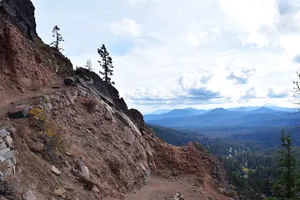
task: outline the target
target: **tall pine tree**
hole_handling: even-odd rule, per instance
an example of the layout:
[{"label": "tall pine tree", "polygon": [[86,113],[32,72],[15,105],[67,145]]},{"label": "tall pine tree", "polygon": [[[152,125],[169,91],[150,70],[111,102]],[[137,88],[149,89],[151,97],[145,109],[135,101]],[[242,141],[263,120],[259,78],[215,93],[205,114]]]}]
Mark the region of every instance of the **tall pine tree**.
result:
[{"label": "tall pine tree", "polygon": [[54,47],[57,51],[63,50],[63,49],[59,47],[59,44],[65,40],[63,39],[61,34],[60,31],[59,33],[60,29],[57,25],[55,25],[52,31],[53,35],[51,35],[55,38],[55,42],[54,40],[50,45]]},{"label": "tall pine tree", "polygon": [[281,150],[279,150],[280,156],[279,166],[280,168],[280,174],[278,178],[275,182],[273,186],[273,194],[280,199],[295,199],[297,194],[298,190],[296,182],[297,173],[298,169],[298,165],[295,156],[295,154],[292,148],[292,139],[289,134],[285,135],[284,130],[282,130],[281,137]]},{"label": "tall pine tree", "polygon": [[102,79],[108,84],[110,84],[114,85],[115,83],[111,81],[111,77],[113,74],[113,70],[114,66],[113,65],[112,58],[110,57],[108,52],[104,44],[103,44],[101,48],[96,50],[98,51],[98,53],[102,59],[98,61],[100,65],[103,69],[103,73],[102,71],[99,71],[99,73],[104,76],[103,77]]}]

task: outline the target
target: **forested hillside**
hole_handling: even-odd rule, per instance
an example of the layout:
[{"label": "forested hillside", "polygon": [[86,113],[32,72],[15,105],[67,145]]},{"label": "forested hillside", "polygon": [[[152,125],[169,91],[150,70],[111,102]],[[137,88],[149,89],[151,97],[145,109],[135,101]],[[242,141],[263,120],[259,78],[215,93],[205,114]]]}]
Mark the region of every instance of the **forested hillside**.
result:
[{"label": "forested hillside", "polygon": [[[157,136],[169,143],[180,146],[185,145],[187,141],[199,141],[209,152],[218,156],[223,162],[225,166],[229,180],[233,187],[239,194],[241,199],[250,199],[257,200],[272,196],[272,186],[279,174],[278,162],[279,162],[280,155],[278,151],[280,144],[280,130],[273,129],[272,131],[263,130],[249,134],[240,134],[233,135],[223,138],[212,138],[200,133],[195,133],[191,131],[179,130],[181,131],[163,127],[150,125]],[[290,129],[292,138],[295,144],[299,144],[300,135],[296,133],[300,129],[295,128]],[[300,147],[294,147],[298,159],[300,161]]]}]

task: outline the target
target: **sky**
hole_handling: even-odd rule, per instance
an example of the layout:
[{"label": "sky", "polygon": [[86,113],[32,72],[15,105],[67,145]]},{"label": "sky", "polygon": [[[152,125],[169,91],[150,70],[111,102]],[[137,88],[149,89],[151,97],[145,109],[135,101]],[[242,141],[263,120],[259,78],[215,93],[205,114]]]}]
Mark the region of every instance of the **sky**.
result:
[{"label": "sky", "polygon": [[151,112],[158,109],[167,109],[191,107],[209,109],[219,107],[226,107],[273,105],[289,107],[294,107],[294,97],[293,82],[298,78],[296,73],[299,69],[300,63],[300,0],[125,0],[91,0],[87,1],[55,0],[32,0],[36,8],[37,32],[45,43],[49,43],[53,40],[51,31],[54,25],[58,25],[65,41],[62,45],[63,53],[70,58],[74,66],[83,66],[87,59],[91,59],[96,73],[99,69],[97,49],[104,43],[112,57],[115,69],[112,79],[116,83],[116,87],[130,108],[134,107],[145,113]]}]

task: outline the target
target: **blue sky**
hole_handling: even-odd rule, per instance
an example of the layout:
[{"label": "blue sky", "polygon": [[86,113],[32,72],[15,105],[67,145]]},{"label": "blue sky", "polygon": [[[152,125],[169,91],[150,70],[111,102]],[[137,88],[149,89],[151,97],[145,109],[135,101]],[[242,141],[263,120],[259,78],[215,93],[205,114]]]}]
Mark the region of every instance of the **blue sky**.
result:
[{"label": "blue sky", "polygon": [[113,58],[115,69],[114,80],[118,89],[130,107],[134,107],[144,112],[150,112],[157,109],[190,107],[203,108],[226,107],[269,104],[292,107],[293,86],[292,81],[297,79],[296,72],[300,65],[300,0],[163,0],[112,0],[108,1],[98,0],[80,1],[62,0],[32,0],[36,8],[37,31],[44,42],[48,43],[52,42],[51,31],[54,25],[58,25],[65,40],[63,46],[65,55],[70,58],[74,66],[84,65],[87,59],[92,58],[94,70],[99,71],[97,50],[104,42]]}]

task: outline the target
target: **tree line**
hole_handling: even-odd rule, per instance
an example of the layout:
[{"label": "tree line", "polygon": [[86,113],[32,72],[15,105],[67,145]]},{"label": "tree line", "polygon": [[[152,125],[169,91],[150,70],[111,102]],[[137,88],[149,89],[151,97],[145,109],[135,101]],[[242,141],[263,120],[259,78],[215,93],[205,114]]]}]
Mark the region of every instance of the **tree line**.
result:
[{"label": "tree line", "polygon": [[[113,71],[114,68],[112,58],[109,53],[105,45],[104,44],[99,48],[97,48],[97,52],[101,58],[98,62],[100,66],[103,70],[98,72],[100,73],[98,74],[102,75],[101,79],[106,83],[110,85],[114,85],[115,83],[112,79],[113,74],[114,70]],[[56,25],[55,25],[52,31],[52,35],[54,39],[54,41],[49,45],[52,46],[55,50],[59,51],[63,51],[63,49],[59,47],[61,43],[65,41],[64,40],[60,32],[60,28]],[[92,67],[92,61],[93,60],[89,59],[86,61],[85,68],[86,68],[91,71],[95,70]]]}]

